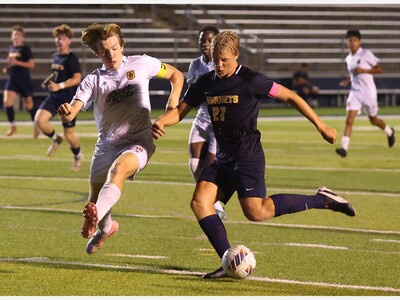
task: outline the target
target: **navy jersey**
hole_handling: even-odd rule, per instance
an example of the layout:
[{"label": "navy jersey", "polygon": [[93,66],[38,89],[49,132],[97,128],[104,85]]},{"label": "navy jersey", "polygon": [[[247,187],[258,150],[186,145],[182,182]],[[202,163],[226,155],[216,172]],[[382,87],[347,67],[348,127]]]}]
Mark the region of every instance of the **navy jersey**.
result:
[{"label": "navy jersey", "polygon": [[[11,58],[16,58],[18,61],[27,62],[31,59],[33,59],[33,55],[30,48],[26,45],[19,46],[15,46],[11,45],[8,50],[8,57]],[[30,73],[29,69],[19,66],[11,66],[8,70],[10,77],[11,80],[18,80],[22,81],[31,80],[30,77]]]},{"label": "navy jersey", "polygon": [[235,163],[255,161],[262,158],[264,161],[264,155],[261,144],[260,139],[261,134],[257,128],[257,121],[259,109],[259,100],[266,97],[274,86],[274,82],[266,76],[260,73],[243,66],[239,65],[233,75],[227,78],[220,78],[212,71],[203,75],[192,85],[189,88],[183,99],[188,105],[198,107],[202,102],[206,102],[211,119],[214,131],[218,144],[217,161],[224,163],[234,162]]},{"label": "navy jersey", "polygon": [[[51,67],[53,72],[53,76],[52,80],[56,83],[64,82],[72,77],[76,73],[81,73],[79,61],[77,57],[72,51],[67,54],[61,55],[57,53],[53,54]],[[77,90],[77,85],[69,88],[62,89],[56,92],[50,92],[51,96],[65,101],[66,100],[71,101]]]}]

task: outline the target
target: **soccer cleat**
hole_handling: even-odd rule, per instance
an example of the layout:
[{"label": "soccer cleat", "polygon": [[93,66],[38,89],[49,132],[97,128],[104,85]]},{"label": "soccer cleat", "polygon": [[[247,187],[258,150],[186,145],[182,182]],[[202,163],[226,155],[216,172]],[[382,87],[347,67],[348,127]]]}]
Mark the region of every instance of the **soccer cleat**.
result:
[{"label": "soccer cleat", "polygon": [[106,240],[119,230],[119,224],[118,222],[113,220],[111,230],[107,233],[103,233],[100,229],[96,231],[96,232],[91,238],[87,244],[86,248],[86,252],[89,254],[93,254],[99,250]]},{"label": "soccer cleat", "polygon": [[81,235],[85,238],[90,238],[94,233],[98,222],[97,215],[97,209],[95,203],[91,202],[88,202],[85,206],[83,213],[84,221],[81,230]]},{"label": "soccer cleat", "polygon": [[83,160],[83,156],[84,155],[80,154],[76,157],[75,155],[73,162],[73,166],[72,164],[71,170],[75,171],[79,171],[81,168],[82,162]]},{"label": "soccer cleat", "polygon": [[325,187],[322,187],[317,190],[317,194],[324,195],[326,200],[326,204],[325,208],[328,209],[339,212],[341,212],[347,215],[352,217],[355,216],[355,210],[349,201],[339,196],[331,190]]},{"label": "soccer cleat", "polygon": [[388,145],[389,147],[393,147],[393,146],[395,142],[395,131],[393,127],[391,127],[392,131],[392,135],[388,136]]},{"label": "soccer cleat", "polygon": [[17,129],[17,127],[15,126],[11,126],[7,131],[5,135],[7,136],[11,136],[16,133]]},{"label": "soccer cleat", "polygon": [[227,214],[224,208],[223,210],[216,209],[215,210],[221,220],[226,220],[227,218]]},{"label": "soccer cleat", "polygon": [[347,156],[347,151],[343,148],[337,148],[336,151],[337,154],[344,158],[345,157]]},{"label": "soccer cleat", "polygon": [[216,279],[229,277],[225,272],[221,266],[220,268],[212,272],[208,273],[204,275],[203,276],[204,279]]},{"label": "soccer cleat", "polygon": [[55,140],[53,139],[51,144],[47,151],[47,155],[50,156],[58,149],[59,145],[63,142],[64,138],[61,136],[57,134],[57,136]]}]

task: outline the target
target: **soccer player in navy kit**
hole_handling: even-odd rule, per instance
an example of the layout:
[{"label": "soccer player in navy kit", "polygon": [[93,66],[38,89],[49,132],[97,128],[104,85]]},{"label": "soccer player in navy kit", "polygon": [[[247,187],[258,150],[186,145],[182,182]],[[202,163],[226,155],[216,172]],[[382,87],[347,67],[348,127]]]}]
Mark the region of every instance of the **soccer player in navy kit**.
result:
[{"label": "soccer player in navy kit", "polygon": [[[33,87],[30,74],[30,70],[33,70],[35,66],[34,58],[30,47],[24,43],[24,28],[16,24],[12,29],[11,37],[12,43],[8,50],[8,63],[7,67],[3,68],[3,73],[7,74],[8,72],[9,77],[5,84],[4,91],[3,100],[7,118],[10,123],[10,127],[6,133],[6,136],[12,136],[17,130],[15,119],[15,113],[13,105],[15,100],[19,94],[21,97],[23,104],[29,113],[33,122],[36,111],[32,97],[33,91]],[[40,133],[38,129],[34,125],[34,138],[37,138]]]},{"label": "soccer player in navy kit", "polygon": [[[49,90],[49,95],[42,103],[37,112],[35,118],[35,122],[42,132],[53,140],[47,151],[47,155],[50,156],[58,149],[59,145],[63,142],[64,138],[55,132],[54,127],[50,121],[55,116],[60,105],[66,102],[70,102],[74,95],[82,77],[78,57],[71,51],[70,46],[73,33],[70,27],[65,24],[53,28],[53,35],[57,48],[57,52],[53,54],[51,67],[53,77],[47,82],[43,82],[41,85]],[[62,125],[64,129],[64,135],[69,143],[71,151],[74,157],[72,166],[72,170],[77,171],[81,168],[83,156],[81,152],[79,139],[75,132],[76,119],[75,118],[69,122],[63,122]]]},{"label": "soccer player in navy kit", "polygon": [[[319,188],[315,195],[281,194],[266,196],[266,188],[264,176],[265,158],[260,139],[260,133],[257,129],[257,120],[259,108],[259,100],[267,95],[292,105],[313,123],[324,139],[330,143],[334,143],[337,135],[336,129],[328,127],[302,98],[292,91],[274,82],[266,76],[237,63],[239,55],[240,43],[238,35],[231,31],[224,31],[213,37],[211,49],[215,70],[201,76],[195,84],[191,85],[177,108],[166,113],[155,120],[152,127],[154,139],[165,135],[164,127],[175,124],[184,118],[191,108],[203,102],[207,103],[218,145],[217,160],[203,171],[196,186],[191,203],[191,207],[201,227],[220,258],[230,246],[224,225],[215,212],[213,205],[218,198],[226,204],[236,190],[244,214],[250,221],[260,221],[313,208],[330,209],[351,216],[355,215],[354,209],[348,201],[325,187]],[[221,267],[213,272],[205,274],[204,278],[221,278],[227,276]]]}]

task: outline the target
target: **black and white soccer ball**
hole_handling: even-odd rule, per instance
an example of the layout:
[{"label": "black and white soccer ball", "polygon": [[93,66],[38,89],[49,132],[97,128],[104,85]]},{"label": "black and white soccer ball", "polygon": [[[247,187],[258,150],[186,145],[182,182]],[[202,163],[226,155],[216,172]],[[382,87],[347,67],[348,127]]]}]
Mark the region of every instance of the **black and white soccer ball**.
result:
[{"label": "black and white soccer ball", "polygon": [[222,266],[224,270],[227,275],[234,278],[241,279],[245,278],[253,273],[255,269],[256,265],[256,260],[253,252],[247,247],[243,245],[239,245],[230,248],[225,252],[222,258]]}]

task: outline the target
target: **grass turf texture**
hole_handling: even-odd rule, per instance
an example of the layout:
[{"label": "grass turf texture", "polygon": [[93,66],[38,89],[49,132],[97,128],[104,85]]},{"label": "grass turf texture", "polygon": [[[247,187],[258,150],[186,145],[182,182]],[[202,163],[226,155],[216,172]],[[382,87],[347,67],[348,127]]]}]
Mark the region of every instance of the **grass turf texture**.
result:
[{"label": "grass turf texture", "polygon": [[[316,295],[329,296],[348,295],[389,296],[400,295],[400,276],[398,270],[400,254],[400,235],[398,219],[400,204],[399,141],[389,150],[384,133],[370,125],[364,116],[356,120],[348,157],[344,159],[335,154],[334,149],[339,146],[344,124],[343,116],[339,119],[325,118],[328,125],[338,128],[339,136],[336,146],[325,143],[307,119],[260,119],[259,126],[265,148],[267,163],[266,181],[268,194],[283,192],[313,194],[319,186],[326,185],[351,200],[357,211],[355,219],[329,211],[313,210],[281,217],[262,223],[249,223],[242,213],[235,194],[227,205],[228,219],[225,224],[232,245],[244,244],[256,252],[257,266],[253,279],[240,280],[228,279],[212,281],[202,279],[201,275],[218,267],[220,262],[190,211],[189,203],[194,187],[187,163],[188,159],[187,139],[190,127],[190,121],[167,129],[167,136],[156,142],[157,149],[149,164],[136,178],[135,182],[126,182],[121,198],[114,208],[114,215],[121,225],[120,232],[108,240],[101,250],[93,255],[87,255],[84,250],[87,240],[80,237],[81,212],[87,198],[89,164],[96,136],[94,124],[78,124],[85,161],[81,171],[71,172],[72,156],[67,143],[62,144],[54,156],[49,158],[45,154],[50,142],[48,138],[31,139],[32,126],[20,125],[16,136],[11,138],[0,137],[0,238],[1,242],[0,265],[0,296],[7,296],[141,296],[148,295],[171,296],[177,295],[220,296],[265,296]],[[386,121],[400,132],[400,118],[391,118]],[[297,111],[282,110],[284,115],[298,115]],[[7,124],[1,123],[0,132],[6,132]],[[262,111],[260,115],[268,115],[272,112]],[[329,110],[324,111],[320,115],[329,115]],[[56,128],[59,132],[62,128],[56,122]]]}]

